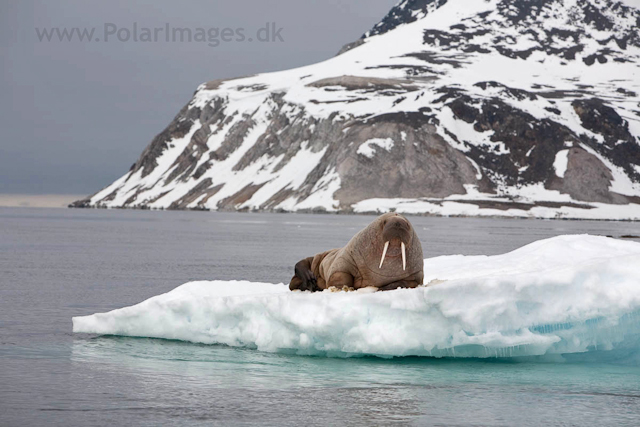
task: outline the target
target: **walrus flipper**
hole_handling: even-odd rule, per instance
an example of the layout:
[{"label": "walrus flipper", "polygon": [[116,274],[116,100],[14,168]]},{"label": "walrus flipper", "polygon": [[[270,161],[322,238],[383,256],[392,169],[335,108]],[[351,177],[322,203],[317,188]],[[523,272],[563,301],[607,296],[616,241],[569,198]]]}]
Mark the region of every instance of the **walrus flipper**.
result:
[{"label": "walrus flipper", "polygon": [[294,270],[295,274],[290,283],[290,290],[295,290],[296,289],[314,291],[319,290],[317,283],[317,279],[312,270],[312,264],[314,257],[309,257],[300,261],[295,265]]},{"label": "walrus flipper", "polygon": [[342,272],[338,271],[333,273],[329,280],[327,284],[327,288],[332,287],[332,286],[341,289],[345,287],[350,288],[354,287],[354,278],[350,273]]}]

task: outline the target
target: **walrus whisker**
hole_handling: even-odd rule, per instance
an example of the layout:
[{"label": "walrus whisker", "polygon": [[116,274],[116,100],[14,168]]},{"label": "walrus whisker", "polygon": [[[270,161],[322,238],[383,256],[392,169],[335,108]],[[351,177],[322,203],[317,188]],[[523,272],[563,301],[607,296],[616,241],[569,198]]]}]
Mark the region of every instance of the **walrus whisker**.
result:
[{"label": "walrus whisker", "polygon": [[379,268],[381,268],[383,264],[386,254],[389,245],[389,241],[387,241],[384,246],[384,247],[380,263]]},{"label": "walrus whisker", "polygon": [[406,270],[406,250],[404,242],[401,242],[402,260],[403,266],[403,270]]}]

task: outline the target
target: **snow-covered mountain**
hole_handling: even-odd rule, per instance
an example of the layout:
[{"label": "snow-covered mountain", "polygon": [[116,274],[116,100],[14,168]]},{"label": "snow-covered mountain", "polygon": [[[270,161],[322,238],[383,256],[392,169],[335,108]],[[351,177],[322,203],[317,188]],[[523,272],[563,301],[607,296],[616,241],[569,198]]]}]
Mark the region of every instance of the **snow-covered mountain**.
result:
[{"label": "snow-covered mountain", "polygon": [[374,28],[327,61],[297,69],[205,83],[165,130],[154,138],[128,173],[106,188],[72,206],[189,209],[376,212],[393,209],[406,213],[591,218],[640,219],[640,0],[403,0]]}]

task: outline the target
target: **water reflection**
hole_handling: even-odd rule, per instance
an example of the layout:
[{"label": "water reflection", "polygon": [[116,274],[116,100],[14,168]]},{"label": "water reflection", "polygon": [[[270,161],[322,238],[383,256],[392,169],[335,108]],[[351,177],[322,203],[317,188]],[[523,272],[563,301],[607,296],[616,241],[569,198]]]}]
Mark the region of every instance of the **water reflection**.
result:
[{"label": "water reflection", "polygon": [[[143,338],[109,337],[74,338],[71,359],[76,371],[88,371],[94,379],[127,379],[130,399],[152,396],[168,417],[184,416],[217,421],[257,423],[272,421],[284,425],[322,420],[324,424],[352,423],[356,425],[385,422],[450,423],[453,412],[461,424],[509,424],[532,425],[552,423],[560,417],[591,424],[595,421],[616,420],[622,424],[640,415],[640,371],[637,367],[567,362],[556,358],[551,364],[542,359],[502,360],[461,360],[408,357],[391,359],[369,357],[345,359],[272,354],[253,350]],[[114,390],[122,390],[122,384],[115,384]],[[184,407],[175,404],[176,400],[184,402]]]},{"label": "water reflection", "polygon": [[[606,366],[612,371],[636,368],[639,356],[637,350],[620,352],[604,351],[597,359],[591,354],[574,354],[561,356],[502,359],[441,359],[421,357],[410,357],[383,359],[374,357],[342,358],[315,357],[261,352],[253,349],[229,347],[222,345],[208,345],[158,339],[103,336],[88,337],[73,340],[71,359],[75,363],[97,362],[109,365],[118,370],[125,369],[170,372],[180,371],[212,385],[223,387],[230,385],[271,388],[291,388],[312,386],[331,387],[428,386],[435,388],[449,388],[453,384],[486,381],[487,375],[497,382],[517,380],[527,384],[562,384],[563,379],[571,379],[574,372],[581,372],[580,379],[586,381],[599,376],[597,367]],[[601,357],[609,355],[604,365]],[[618,361],[618,366],[610,364]]]}]

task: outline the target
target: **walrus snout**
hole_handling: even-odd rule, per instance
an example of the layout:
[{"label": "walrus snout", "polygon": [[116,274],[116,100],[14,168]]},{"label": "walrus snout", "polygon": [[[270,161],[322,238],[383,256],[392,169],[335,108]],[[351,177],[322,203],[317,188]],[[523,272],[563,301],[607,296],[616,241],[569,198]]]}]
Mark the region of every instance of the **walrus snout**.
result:
[{"label": "walrus snout", "polygon": [[385,220],[383,224],[382,238],[384,242],[396,239],[406,244],[410,243],[412,236],[410,223],[406,219],[398,215]]},{"label": "walrus snout", "polygon": [[[406,270],[406,246],[404,242],[400,241],[399,247],[401,254],[402,258],[403,270]],[[382,254],[379,267],[381,269],[387,254],[391,240],[387,240],[384,245]],[[389,255],[396,257],[398,250],[398,245],[396,244],[392,251],[394,253]]]},{"label": "walrus snout", "polygon": [[381,269],[391,243],[392,249],[390,256],[397,256],[398,248],[402,258],[403,270],[406,270],[406,245],[410,243],[412,236],[410,223],[404,218],[396,214],[396,215],[386,219],[383,223],[382,241],[385,241],[379,267]]}]

